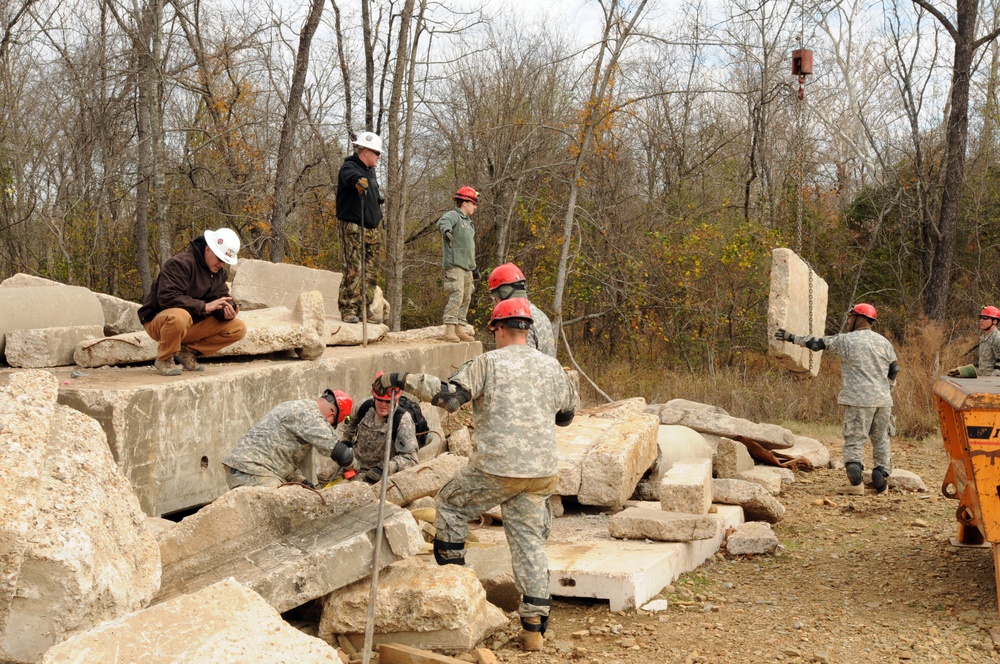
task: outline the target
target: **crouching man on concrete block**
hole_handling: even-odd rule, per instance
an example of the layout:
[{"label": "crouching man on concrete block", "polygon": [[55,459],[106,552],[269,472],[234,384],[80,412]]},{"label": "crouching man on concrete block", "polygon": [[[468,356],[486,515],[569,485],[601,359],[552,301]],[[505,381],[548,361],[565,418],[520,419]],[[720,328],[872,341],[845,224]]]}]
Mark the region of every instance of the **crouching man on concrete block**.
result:
[{"label": "crouching man on concrete block", "polygon": [[573,418],[578,398],[568,376],[556,360],[527,345],[527,335],[532,322],[528,300],[513,298],[498,303],[492,313],[489,329],[494,335],[497,349],[478,356],[458,369],[446,382],[426,374],[391,373],[377,378],[373,388],[384,393],[399,387],[453,413],[465,403],[472,402],[477,450],[465,467],[439,491],[436,500],[437,515],[434,554],[438,564],[463,564],[468,522],[497,505],[501,506],[504,527],[511,553],[516,586],[523,597],[519,609],[522,624],[521,641],[525,650],[541,651],[551,605],[547,558],[544,548],[551,526],[549,499],[558,484],[554,426],[567,426]]},{"label": "crouching man on concrete block", "polygon": [[139,320],[150,337],[160,343],[154,367],[163,376],[179,376],[183,370],[200,372],[204,367],[197,362],[198,357],[211,355],[243,338],[246,332],[245,322],[237,319],[239,308],[229,293],[225,264],[236,265],[240,242],[238,235],[229,228],[221,228],[216,231],[206,230],[203,236],[192,240],[188,249],[173,256],[165,263],[138,313]]},{"label": "crouching man on concrete block", "polygon": [[352,449],[340,441],[334,428],[350,414],[353,406],[352,399],[343,391],[326,389],[319,399],[294,400],[278,404],[254,425],[241,439],[223,462],[226,469],[227,486],[231,489],[241,486],[253,486],[275,488],[286,482],[296,482],[312,487],[298,467],[312,447],[341,465],[350,465],[353,459]]}]

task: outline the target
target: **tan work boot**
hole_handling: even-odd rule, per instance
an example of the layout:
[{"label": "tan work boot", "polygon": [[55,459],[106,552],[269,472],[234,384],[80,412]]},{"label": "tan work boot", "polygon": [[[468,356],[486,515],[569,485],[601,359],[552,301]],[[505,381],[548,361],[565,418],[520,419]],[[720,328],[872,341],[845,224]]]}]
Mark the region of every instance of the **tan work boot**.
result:
[{"label": "tan work boot", "polygon": [[459,340],[465,342],[471,342],[476,340],[474,336],[465,331],[464,326],[460,325],[455,325],[455,332]]},{"label": "tan work boot", "polygon": [[865,495],[865,488],[864,484],[853,485],[849,484],[838,489],[837,493],[841,495]]},{"label": "tan work boot", "polygon": [[[539,651],[543,650],[544,644],[544,638],[541,632],[541,618],[537,617],[521,618],[522,628],[519,636],[522,646],[525,651]],[[537,630],[533,631],[526,626],[537,626]]]},{"label": "tan work boot", "polygon": [[456,325],[452,324],[445,324],[445,332],[442,338],[443,340],[454,343],[458,343],[460,340],[456,332]]},{"label": "tan work boot", "polygon": [[182,368],[175,363],[173,357],[166,360],[162,360],[157,359],[154,363],[154,367],[160,375],[167,376],[176,376],[182,374]]},{"label": "tan work boot", "polygon": [[174,360],[182,366],[185,371],[204,371],[204,366],[197,362],[197,356],[195,352],[183,347],[182,350],[174,355]]}]

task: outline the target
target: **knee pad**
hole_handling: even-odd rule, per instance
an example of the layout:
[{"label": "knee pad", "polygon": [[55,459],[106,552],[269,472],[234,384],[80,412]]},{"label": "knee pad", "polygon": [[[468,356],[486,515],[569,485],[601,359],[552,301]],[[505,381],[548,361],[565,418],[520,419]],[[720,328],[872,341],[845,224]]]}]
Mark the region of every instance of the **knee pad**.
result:
[{"label": "knee pad", "polygon": [[872,485],[875,489],[877,493],[882,493],[886,491],[888,486],[887,479],[889,477],[890,473],[881,466],[876,466],[872,472]]},{"label": "knee pad", "polygon": [[857,486],[861,484],[863,480],[862,476],[863,466],[860,462],[849,462],[845,464],[845,468],[850,484],[854,486]]},{"label": "knee pad", "polygon": [[[465,566],[464,554],[465,542],[452,543],[436,539],[433,542],[433,554],[438,565],[445,565],[452,564]],[[456,556],[448,556],[444,555],[444,551],[464,551]]]}]

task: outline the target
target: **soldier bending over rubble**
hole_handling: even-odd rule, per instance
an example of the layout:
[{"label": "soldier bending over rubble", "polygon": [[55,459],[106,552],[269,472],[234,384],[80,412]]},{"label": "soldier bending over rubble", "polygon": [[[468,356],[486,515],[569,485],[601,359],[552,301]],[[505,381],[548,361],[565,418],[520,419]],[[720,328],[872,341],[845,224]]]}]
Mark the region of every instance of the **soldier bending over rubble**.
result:
[{"label": "soldier bending over rubble", "polygon": [[339,465],[350,465],[353,457],[350,447],[339,440],[334,428],[351,413],[353,402],[343,391],[326,389],[319,399],[294,400],[280,403],[253,425],[224,460],[227,484],[232,489],[241,486],[277,487],[286,482],[295,482],[313,487],[299,469],[299,465],[311,448],[315,447],[321,454],[328,455]]},{"label": "soldier bending over rubble", "polygon": [[481,355],[463,365],[446,382],[427,374],[391,373],[377,378],[373,388],[384,393],[398,387],[453,413],[467,402],[472,401],[477,449],[467,465],[437,493],[436,538],[432,547],[438,564],[464,564],[464,550],[469,521],[499,504],[502,511],[504,529],[511,552],[516,586],[523,597],[519,608],[522,628],[520,639],[525,650],[541,651],[551,605],[548,587],[548,564],[544,548],[551,526],[549,498],[558,485],[554,426],[567,426],[573,418],[577,403],[575,390],[558,361],[526,345],[532,320],[528,300],[514,297],[495,305],[488,328],[494,333],[497,349]]},{"label": "soldier bending over rubble", "polygon": [[878,314],[873,304],[859,303],[852,308],[848,316],[846,333],[827,336],[818,339],[808,335],[794,335],[782,329],[777,330],[774,338],[803,346],[813,351],[827,350],[842,357],[842,388],[837,402],[845,407],[843,460],[850,485],[840,492],[862,495],[863,450],[867,439],[871,437],[875,467],[872,472],[872,485],[878,494],[887,490],[887,479],[891,474],[890,441],[893,403],[891,392],[899,368],[893,347],[887,339],[870,328]]}]

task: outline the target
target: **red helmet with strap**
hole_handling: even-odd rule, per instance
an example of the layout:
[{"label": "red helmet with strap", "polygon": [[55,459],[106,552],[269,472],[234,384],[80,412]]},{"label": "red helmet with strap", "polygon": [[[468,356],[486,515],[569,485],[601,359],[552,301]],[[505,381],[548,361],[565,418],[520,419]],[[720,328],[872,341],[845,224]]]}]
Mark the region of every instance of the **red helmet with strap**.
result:
[{"label": "red helmet with strap", "polygon": [[[372,389],[372,396],[379,401],[385,401],[387,402],[393,399],[397,399],[401,393],[401,388],[393,388],[381,393],[374,388]],[[378,371],[374,377],[377,384],[378,380],[385,373],[382,371]]]},{"label": "red helmet with strap", "polygon": [[852,308],[849,313],[860,315],[865,317],[873,321],[877,319],[877,313],[876,309],[873,305],[865,303],[859,303]]},{"label": "red helmet with strap", "polygon": [[999,320],[1000,320],[1000,309],[994,306],[985,306],[982,310],[980,316],[984,316]]},{"label": "red helmet with strap", "polygon": [[456,193],[454,197],[455,201],[468,201],[478,203],[478,192],[471,187],[467,186],[462,186]]},{"label": "red helmet with strap", "polygon": [[511,285],[516,283],[525,281],[525,277],[519,268],[514,263],[506,263],[496,267],[490,274],[488,278],[488,287],[491,292],[504,285]]},{"label": "red helmet with strap", "polygon": [[353,409],[353,401],[350,396],[340,390],[334,390],[326,389],[322,395],[322,397],[332,404],[335,405],[338,411],[337,416],[337,424],[341,423],[345,419],[350,415]]},{"label": "red helmet with strap", "polygon": [[530,304],[527,299],[512,297],[498,303],[494,308],[491,316],[490,327],[492,328],[501,325],[522,329],[528,329],[533,322],[530,309]]}]

